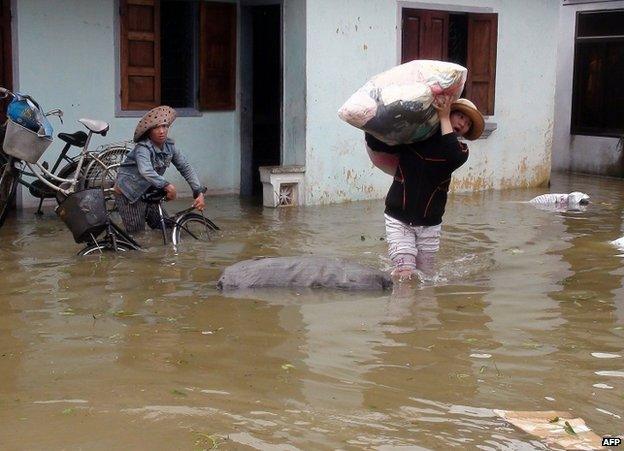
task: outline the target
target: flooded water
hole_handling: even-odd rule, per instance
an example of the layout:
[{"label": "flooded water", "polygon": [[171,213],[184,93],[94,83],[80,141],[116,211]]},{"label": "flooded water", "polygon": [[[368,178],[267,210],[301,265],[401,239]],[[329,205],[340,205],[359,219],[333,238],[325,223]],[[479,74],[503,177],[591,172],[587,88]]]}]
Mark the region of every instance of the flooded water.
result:
[{"label": "flooded water", "polygon": [[326,290],[265,290],[225,296],[214,287],[221,271],[230,263],[256,256],[325,255],[345,257],[387,270],[382,201],[293,209],[262,209],[231,197],[210,198],[207,212],[224,230],[213,244],[189,246],[177,253],[159,243],[157,234],[141,236],[146,251],[81,258],[70,234],[49,209],[42,219],[29,212],[10,218],[0,232],[0,449],[181,449],[380,449],[547,449],[539,440],[510,426],[494,414],[492,409],[571,411],[600,436],[624,433],[624,252],[608,243],[624,235],[624,181],[578,176],[554,176],[551,192],[585,191],[593,202],[582,212],[548,212],[520,202],[549,190],[521,190],[452,196],[445,216],[438,281],[397,285],[393,292],[354,293]]}]

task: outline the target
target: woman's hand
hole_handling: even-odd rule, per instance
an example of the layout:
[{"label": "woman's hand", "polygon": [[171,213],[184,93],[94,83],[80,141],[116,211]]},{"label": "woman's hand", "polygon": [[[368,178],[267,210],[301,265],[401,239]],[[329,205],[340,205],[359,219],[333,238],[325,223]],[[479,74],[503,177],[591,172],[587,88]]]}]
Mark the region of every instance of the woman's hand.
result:
[{"label": "woman's hand", "polygon": [[439,116],[441,127],[441,134],[444,135],[454,132],[450,120],[450,113],[452,102],[451,97],[446,95],[442,95],[437,97],[436,98],[432,105],[437,111]]},{"label": "woman's hand", "polygon": [[441,95],[436,97],[432,105],[436,109],[441,120],[445,117],[450,117],[450,112],[452,101],[451,97],[447,95]]},{"label": "woman's hand", "polygon": [[175,200],[177,196],[177,192],[176,187],[172,184],[170,183],[164,187],[164,189],[167,194],[166,196],[167,200]]},{"label": "woman's hand", "polygon": [[203,211],[205,207],[205,203],[204,194],[200,193],[194,200],[192,207],[200,211]]}]

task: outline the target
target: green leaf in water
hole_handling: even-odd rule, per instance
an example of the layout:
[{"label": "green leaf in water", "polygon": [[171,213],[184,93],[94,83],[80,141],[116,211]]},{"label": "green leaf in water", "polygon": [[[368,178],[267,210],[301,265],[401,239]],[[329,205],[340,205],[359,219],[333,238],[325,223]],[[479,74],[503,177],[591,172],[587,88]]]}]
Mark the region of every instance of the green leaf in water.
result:
[{"label": "green leaf in water", "polygon": [[502,375],[502,374],[498,368],[496,363],[493,359],[492,361],[497,372],[497,377],[501,377]]},{"label": "green leaf in water", "polygon": [[71,408],[67,408],[62,411],[62,414],[67,415],[73,414],[75,411],[75,409]]},{"label": "green leaf in water", "polygon": [[474,343],[478,342],[478,339],[474,338],[467,338],[465,341],[468,343]]},{"label": "green leaf in water", "polygon": [[281,368],[284,370],[288,370],[286,371],[296,368],[291,364],[288,363],[281,365]]},{"label": "green leaf in water", "polygon": [[187,394],[183,392],[176,389],[173,389],[171,392],[171,394],[178,396],[187,396]]},{"label": "green leaf in water", "polygon": [[117,317],[127,317],[138,316],[138,314],[137,313],[121,310],[119,310],[113,313],[113,315]]},{"label": "green leaf in water", "polygon": [[549,420],[549,423],[558,423],[560,419],[558,416],[555,417]]},{"label": "green leaf in water", "polygon": [[524,347],[532,348],[534,349],[541,348],[543,345],[539,343],[527,342],[523,342],[522,345]]},{"label": "green leaf in water", "polygon": [[564,426],[565,424],[564,428],[565,432],[571,435],[577,435],[576,433],[568,421],[565,421]]},{"label": "green leaf in water", "polygon": [[196,433],[197,437],[195,441],[195,447],[196,447],[202,450],[206,450],[217,449],[220,444],[224,443],[225,440],[218,436],[214,434]]},{"label": "green leaf in water", "polygon": [[481,374],[485,372],[487,368],[484,364],[483,366],[480,367],[479,373]]}]

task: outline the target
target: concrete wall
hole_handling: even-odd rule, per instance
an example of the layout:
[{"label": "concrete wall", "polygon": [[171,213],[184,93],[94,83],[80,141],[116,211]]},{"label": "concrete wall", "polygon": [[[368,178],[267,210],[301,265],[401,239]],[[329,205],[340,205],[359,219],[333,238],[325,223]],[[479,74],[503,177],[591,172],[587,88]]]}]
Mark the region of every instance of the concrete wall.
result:
[{"label": "concrete wall", "polygon": [[296,164],[304,166],[306,158],[306,62],[306,0],[285,0],[283,4],[283,133],[282,165],[289,165]]},{"label": "concrete wall", "polygon": [[443,9],[454,11],[494,12],[499,14],[495,115],[487,119],[499,127],[488,138],[472,143],[470,160],[455,173],[453,189],[466,191],[540,185],[547,181],[550,173],[554,102],[556,41],[543,38],[557,33],[559,2],[551,0],[504,1],[500,0],[453,0],[452,5],[442,0],[431,0],[427,2],[387,0],[317,0],[308,3],[306,8],[307,34],[306,72],[307,76],[306,198],[308,203],[323,203],[383,197],[391,181],[390,177],[373,168],[365,153],[362,132],[344,123],[337,117],[336,112],[343,102],[370,77],[399,63],[400,7]]},{"label": "concrete wall", "polygon": [[[46,108],[59,107],[65,111],[65,124],[55,126],[56,131],[74,132],[83,126],[76,122],[78,118],[87,117],[105,120],[112,125],[106,138],[94,137],[94,145],[131,138],[139,118],[115,117],[115,97],[120,88],[115,82],[118,65],[115,47],[118,28],[116,0],[15,0],[13,10],[14,60],[16,64],[15,88],[31,94]],[[179,117],[172,128],[170,134],[197,170],[201,181],[213,191],[237,192],[240,184],[240,152],[238,111],[199,113],[193,117]],[[166,175],[183,190],[190,190],[174,168]],[[53,161],[61,147],[59,139],[44,156],[45,160]],[[26,205],[35,201],[24,192]]]},{"label": "concrete wall", "polygon": [[560,23],[558,39],[557,84],[556,94],[555,115],[557,119],[555,124],[552,160],[553,170],[580,172],[595,174],[622,176],[624,153],[622,139],[607,137],[570,135],[574,60],[574,50],[576,19],[576,13],[580,11],[624,8],[624,1],[605,1],[585,4],[565,5],[560,8]]}]

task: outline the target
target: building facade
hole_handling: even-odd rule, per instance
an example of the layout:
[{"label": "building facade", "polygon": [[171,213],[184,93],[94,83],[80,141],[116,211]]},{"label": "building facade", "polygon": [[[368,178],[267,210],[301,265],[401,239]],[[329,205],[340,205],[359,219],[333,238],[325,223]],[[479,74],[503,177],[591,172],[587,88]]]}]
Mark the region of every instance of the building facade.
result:
[{"label": "building facade", "polygon": [[558,46],[555,136],[553,150],[553,170],[624,177],[624,73],[624,1],[582,1],[566,0],[560,10],[560,24],[558,36]]},{"label": "building facade", "polygon": [[[470,145],[470,159],[456,174],[452,189],[462,191],[534,186],[547,183],[551,168],[557,49],[556,34],[562,5],[553,0],[452,0],[405,1],[395,0],[248,0],[215,2],[200,0],[4,0],[3,10],[11,12],[4,44],[5,61],[11,61],[9,87],[31,94],[46,108],[59,107],[65,111],[65,122],[57,131],[73,132],[81,128],[76,119],[89,116],[112,124],[108,137],[94,139],[96,145],[130,138],[138,119],[150,106],[162,103],[174,105],[180,114],[170,133],[213,193],[252,194],[259,191],[258,167],[269,165],[305,165],[305,204],[319,204],[383,197],[392,179],[371,165],[364,147],[363,133],[338,119],[337,110],[350,95],[374,75],[412,58],[443,58],[466,64],[472,75],[466,92],[486,114],[487,134]],[[53,159],[61,144],[54,144],[45,159]],[[35,201],[22,189],[24,206]],[[171,179],[185,187],[173,169]]]}]

